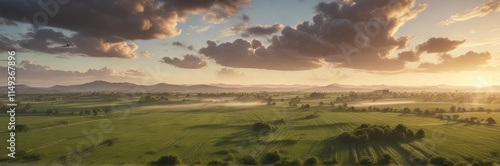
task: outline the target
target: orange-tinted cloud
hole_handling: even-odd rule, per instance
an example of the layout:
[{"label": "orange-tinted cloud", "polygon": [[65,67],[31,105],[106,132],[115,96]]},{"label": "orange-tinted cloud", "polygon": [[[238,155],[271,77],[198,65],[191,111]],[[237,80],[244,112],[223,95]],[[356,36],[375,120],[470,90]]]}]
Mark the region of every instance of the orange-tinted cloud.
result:
[{"label": "orange-tinted cloud", "polygon": [[[317,14],[313,17],[312,22],[305,21],[293,28],[288,25],[281,30],[281,35],[272,37],[270,45],[255,48],[252,43],[242,39],[238,39],[233,42],[218,44],[212,41],[207,41],[208,45],[199,52],[214,60],[219,64],[223,66],[239,68],[254,68],[276,70],[307,70],[319,68],[329,63],[339,67],[358,69],[389,71],[402,70],[407,62],[388,56],[395,50],[403,48],[407,45],[410,38],[405,36],[397,38],[392,35],[407,21],[413,18],[427,6],[421,4],[415,6],[414,0],[397,1],[387,0],[374,0],[370,1],[358,0],[347,1],[321,2],[316,6]],[[243,32],[245,28],[237,28],[238,32]]]},{"label": "orange-tinted cloud", "polygon": [[483,17],[492,12],[499,11],[500,11],[500,1],[496,0],[489,0],[487,2],[476,7],[471,10],[466,11],[463,13],[458,13],[453,15],[448,19],[444,21],[441,22],[442,25],[447,25],[458,22],[464,21],[475,18],[482,17]]},{"label": "orange-tinted cloud", "polygon": [[465,42],[465,40],[451,40],[447,38],[430,38],[425,42],[417,46],[416,49],[417,54],[426,53],[445,53],[454,50],[459,46]]},{"label": "orange-tinted cloud", "polygon": [[419,65],[418,67],[418,71],[425,72],[450,72],[463,71],[476,70],[481,68],[485,65],[487,65],[487,61],[492,58],[490,52],[484,52],[478,53],[470,51],[465,54],[461,55],[457,57],[453,57],[447,54],[443,54],[439,57],[442,62],[436,63],[430,63],[426,62]]},{"label": "orange-tinted cloud", "polygon": [[[134,53],[138,48],[137,44],[132,43],[128,43],[124,41],[118,42],[107,42],[103,39],[81,35],[82,34],[77,34],[69,37],[60,32],[55,31],[51,29],[41,29],[36,32],[38,33],[31,32],[26,34],[24,39],[18,41],[20,46],[23,48],[39,52],[53,54],[64,54],[64,53],[81,55],[91,57],[123,58],[134,58],[138,56]],[[75,44],[75,46],[69,47],[62,47],[62,46],[70,43]]]}]

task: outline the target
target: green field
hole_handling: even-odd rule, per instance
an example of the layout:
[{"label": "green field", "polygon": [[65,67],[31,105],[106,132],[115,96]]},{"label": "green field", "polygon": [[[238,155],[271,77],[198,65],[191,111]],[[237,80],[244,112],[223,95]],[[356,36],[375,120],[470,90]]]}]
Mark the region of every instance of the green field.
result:
[{"label": "green field", "polygon": [[[487,160],[500,163],[500,125],[473,125],[442,120],[432,117],[424,117],[413,114],[404,114],[397,112],[352,112],[336,110],[329,106],[318,106],[319,99],[303,101],[312,105],[311,109],[303,109],[288,107],[288,102],[279,102],[271,106],[259,102],[249,103],[227,103],[193,102],[182,104],[145,104],[139,105],[133,100],[104,101],[97,98],[90,98],[85,100],[67,101],[32,102],[32,107],[42,110],[49,108],[61,109],[62,115],[57,116],[33,115],[17,115],[17,123],[29,125],[30,131],[17,134],[16,149],[43,155],[40,160],[29,161],[24,159],[5,160],[1,163],[46,164],[56,163],[77,164],[134,164],[145,165],[167,154],[177,154],[185,164],[201,163],[205,165],[213,159],[223,160],[229,152],[238,158],[249,155],[260,158],[266,153],[278,150],[291,159],[304,159],[315,156],[324,161],[335,158],[343,165],[357,164],[359,159],[365,156],[376,159],[388,153],[394,158],[393,165],[418,165],[413,158],[429,158],[433,156],[444,156],[457,163]],[[394,143],[361,143],[357,144],[343,143],[334,138],[343,132],[350,131],[364,123],[389,125],[393,127],[399,124],[403,124],[414,130],[423,129],[426,134],[424,139],[410,142]],[[400,108],[407,107],[434,108],[439,107],[448,108],[454,103],[427,103],[401,99],[402,103],[396,103],[392,100],[372,102],[375,106]],[[277,131],[264,135],[253,132],[250,127],[257,122],[269,122],[284,118],[285,123],[275,125]],[[69,112],[110,105],[114,111],[109,115],[85,116],[69,115]],[[500,120],[500,112],[472,112],[468,113],[459,113],[461,117],[475,116],[481,118],[492,117]],[[1,138],[8,138],[7,128],[1,128]],[[361,107],[372,105],[359,102],[348,103]],[[117,140],[111,145],[99,145],[106,140]],[[305,119],[303,117],[310,114],[319,115],[317,118]],[[496,105],[485,105],[486,108],[500,108]],[[3,114],[0,121],[7,122],[7,117]],[[2,153],[7,155],[8,151],[3,148]],[[92,150],[87,149],[95,144]]]}]

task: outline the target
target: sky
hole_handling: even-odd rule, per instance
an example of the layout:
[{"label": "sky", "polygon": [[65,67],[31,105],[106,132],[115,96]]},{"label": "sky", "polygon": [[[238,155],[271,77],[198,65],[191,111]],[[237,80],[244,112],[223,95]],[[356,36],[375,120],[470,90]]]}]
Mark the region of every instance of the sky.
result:
[{"label": "sky", "polygon": [[[6,70],[8,51],[16,50],[17,72],[17,84],[24,84],[35,87],[80,84],[99,80],[150,85],[159,83],[180,84],[240,84],[244,85],[267,84],[289,84],[325,85],[332,84],[367,85],[403,85],[412,86],[441,84],[479,87],[500,85],[500,0],[492,0],[291,0],[139,0],[135,1],[89,0],[84,1],[68,0],[27,1],[0,0],[0,70]],[[6,72],[0,72],[2,84],[6,84]]]}]

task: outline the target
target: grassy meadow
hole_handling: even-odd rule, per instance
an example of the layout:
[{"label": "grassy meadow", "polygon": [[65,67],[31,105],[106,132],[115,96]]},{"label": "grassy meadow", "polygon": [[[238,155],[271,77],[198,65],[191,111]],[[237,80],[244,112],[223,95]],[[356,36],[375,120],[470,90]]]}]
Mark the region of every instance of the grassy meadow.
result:
[{"label": "grassy meadow", "polygon": [[[123,164],[146,165],[166,155],[176,154],[185,165],[204,165],[213,160],[223,160],[229,155],[239,158],[250,155],[258,159],[263,158],[267,152],[279,151],[290,160],[297,159],[303,160],[315,156],[323,162],[334,158],[342,165],[353,165],[359,163],[361,158],[368,157],[375,160],[388,153],[393,158],[392,165],[423,165],[417,159],[428,159],[434,156],[443,156],[456,163],[468,163],[486,160],[500,163],[500,126],[494,125],[462,123],[395,111],[389,112],[354,112],[345,107],[340,109],[327,104],[320,106],[318,102],[330,103],[331,98],[315,99],[302,99],[300,105],[311,104],[310,108],[289,107],[288,99],[293,97],[285,95],[274,97],[276,104],[268,105],[264,102],[220,102],[201,98],[182,102],[183,98],[173,99],[168,102],[138,103],[138,98],[122,98],[112,101],[96,96],[77,99],[66,99],[50,101],[30,101],[31,108],[37,108],[38,113],[19,113],[16,123],[29,126],[29,131],[16,134],[16,151],[22,150],[29,154],[38,154],[38,159],[21,158],[13,159],[3,159],[0,163],[35,164]],[[424,129],[425,137],[420,140],[401,142],[389,142],[345,143],[335,139],[340,133],[350,131],[365,123],[387,125],[394,127],[400,123],[413,130]],[[473,107],[479,104],[460,104],[448,102],[420,102],[416,99],[390,99],[374,101],[365,100],[346,102],[348,107],[365,108],[370,106],[398,108],[441,108],[448,109],[453,105],[460,105],[464,107]],[[458,113],[461,118],[472,117],[500,119],[500,112],[470,112]],[[265,134],[252,131],[252,125],[257,122],[264,122],[274,125],[275,131]],[[111,113],[107,114],[100,112],[96,115],[80,116],[78,112],[91,108],[102,108],[111,107]],[[56,116],[45,115],[45,109],[56,109],[61,112]],[[480,106],[493,109],[500,108],[500,104],[485,104]],[[7,128],[1,128],[0,138],[8,138]],[[0,118],[2,122],[8,122],[8,117],[3,114]],[[7,155],[8,151],[3,147],[2,153]],[[303,118],[313,114],[315,118]]]}]

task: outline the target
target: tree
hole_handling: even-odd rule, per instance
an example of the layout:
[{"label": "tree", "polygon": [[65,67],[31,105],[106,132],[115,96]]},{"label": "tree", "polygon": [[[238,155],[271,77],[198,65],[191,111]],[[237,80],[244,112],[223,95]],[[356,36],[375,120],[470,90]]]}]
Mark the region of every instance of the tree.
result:
[{"label": "tree", "polygon": [[52,109],[48,109],[47,111],[46,109],[46,114],[49,116],[53,114],[53,110]]},{"label": "tree", "polygon": [[255,157],[248,155],[240,159],[240,163],[244,165],[259,165],[259,161],[256,159],[255,158]]},{"label": "tree", "polygon": [[415,137],[417,139],[421,139],[425,136],[425,132],[421,129],[420,129],[416,132]]},{"label": "tree", "polygon": [[179,157],[175,155],[167,155],[162,157],[156,161],[150,163],[150,165],[167,165],[171,166],[178,165],[183,165],[183,164]]},{"label": "tree", "polygon": [[452,166],[455,164],[452,161],[445,157],[439,156],[435,156],[437,157],[433,157],[429,159],[429,163],[436,166]]},{"label": "tree", "polygon": [[265,133],[271,132],[273,127],[272,125],[262,122],[257,122],[252,125],[252,128],[254,132]]},{"label": "tree", "polygon": [[104,111],[105,114],[110,114],[111,113],[111,109],[109,108],[105,108]]},{"label": "tree", "polygon": [[372,159],[372,158],[365,156],[366,157],[362,157],[358,162],[359,165],[373,165],[374,163]]},{"label": "tree", "polygon": [[312,166],[319,165],[320,163],[319,159],[316,157],[311,157],[307,159],[304,161],[304,166]]},{"label": "tree", "polygon": [[451,106],[450,108],[450,112],[454,113],[456,111],[456,107],[455,106]]},{"label": "tree", "polygon": [[489,125],[493,125],[497,123],[492,117],[490,117],[487,119],[486,120],[488,124]]},{"label": "tree", "polygon": [[273,164],[284,159],[286,157],[283,154],[278,151],[273,151],[275,152],[270,152],[265,155],[262,160],[262,163],[265,164]]},{"label": "tree", "polygon": [[393,160],[391,155],[387,154],[383,154],[382,156],[377,162],[378,165],[388,165],[392,163],[392,159]]}]

